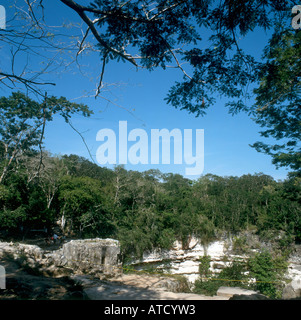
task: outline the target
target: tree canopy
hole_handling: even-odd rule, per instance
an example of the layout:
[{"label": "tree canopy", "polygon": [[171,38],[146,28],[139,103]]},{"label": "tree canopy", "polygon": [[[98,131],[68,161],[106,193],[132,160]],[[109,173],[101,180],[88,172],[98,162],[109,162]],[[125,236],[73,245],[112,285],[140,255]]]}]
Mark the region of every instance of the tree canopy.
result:
[{"label": "tree canopy", "polygon": [[[8,26],[6,30],[0,30],[0,41],[12,47],[11,70],[7,69],[9,65],[0,67],[0,82],[12,89],[18,84],[24,85],[26,89],[42,96],[50,84],[43,77],[54,70],[61,70],[74,61],[80,64],[78,58],[86,53],[96,52],[99,56],[100,71],[96,87],[95,96],[99,95],[104,87],[106,67],[110,61],[124,61],[140,69],[154,70],[158,68],[176,67],[183,73],[183,80],[172,85],[166,97],[167,103],[198,116],[206,115],[206,109],[214,104],[218,95],[228,98],[227,106],[232,114],[242,111],[248,112],[259,125],[268,129],[262,132],[262,137],[270,137],[281,140],[281,144],[258,142],[253,145],[257,150],[272,155],[275,165],[286,166],[300,174],[300,61],[300,31],[291,27],[293,1],[251,0],[225,0],[217,2],[209,0],[187,0],[177,1],[161,0],[154,2],[145,0],[117,1],[113,0],[102,1],[94,0],[85,5],[73,0],[55,0],[54,5],[61,3],[78,16],[78,20],[82,25],[81,34],[75,29],[60,29],[52,27],[47,22],[47,4],[43,1],[28,1],[22,9],[16,4],[16,18]],[[265,31],[272,35],[260,59],[241,46],[240,42],[251,33],[259,30]],[[39,57],[44,63],[45,67],[35,72],[34,77],[26,66],[17,74],[17,61],[22,52]],[[43,50],[43,54],[38,52],[39,45]],[[65,52],[71,52],[71,59]],[[64,58],[58,58],[62,53]],[[55,60],[56,67],[52,68]]]},{"label": "tree canopy", "polygon": [[[0,29],[0,43],[10,55],[10,63],[0,63],[0,84],[9,90],[11,96],[0,97],[0,238],[25,238],[33,228],[60,229],[60,233],[71,238],[110,237],[120,240],[124,260],[142,256],[145,251],[159,248],[170,249],[176,240],[182,243],[184,249],[188,247],[192,237],[198,237],[205,247],[220,234],[238,234],[244,231],[255,232],[264,239],[273,238],[279,251],[283,254],[293,241],[301,242],[301,104],[300,92],[301,59],[301,32],[291,26],[293,1],[267,0],[159,0],[155,2],[147,0],[92,0],[88,5],[72,0],[26,0],[22,8],[17,0],[14,5],[16,14],[7,24],[7,29]],[[136,68],[149,70],[177,68],[184,77],[172,85],[166,95],[166,103],[196,116],[205,116],[207,109],[214,105],[218,97],[225,97],[230,115],[245,111],[262,129],[261,134],[268,142],[257,141],[252,145],[257,151],[269,154],[275,165],[288,167],[292,172],[286,181],[277,181],[263,173],[224,177],[208,174],[193,182],[178,174],[163,174],[158,169],[144,172],[130,171],[119,165],[111,171],[76,155],[54,156],[45,151],[43,142],[46,125],[58,114],[71,126],[71,117],[77,113],[87,117],[93,113],[87,105],[74,103],[63,97],[47,96],[47,89],[56,83],[46,77],[75,66],[82,68],[79,57],[84,57],[87,52],[97,54],[100,69],[93,96],[99,97],[104,89],[107,66],[110,62],[124,62]],[[249,274],[262,282],[276,281],[278,276],[274,269],[280,264],[267,251],[256,255],[249,262]],[[49,3],[63,5],[78,17],[73,24],[54,27],[48,22]],[[260,57],[243,47],[240,40],[259,30],[265,31],[270,38]],[[220,277],[244,276],[247,270],[236,265],[224,269]],[[259,284],[262,291],[276,296],[275,286]],[[203,274],[210,261],[204,256]],[[35,62],[32,66],[29,57],[33,58]]]},{"label": "tree canopy", "polygon": [[255,120],[260,126],[267,129],[261,132],[262,137],[272,137],[282,142],[282,144],[269,145],[261,142],[258,142],[253,145],[258,151],[264,152],[272,156],[274,165],[283,166],[287,166],[300,176],[301,172],[301,95],[301,64],[300,60],[301,50],[301,32],[294,32],[286,30],[274,35],[270,42],[270,46],[265,51],[265,56],[267,62],[261,72],[260,77],[260,85],[255,91],[256,95],[255,111],[254,109]]},{"label": "tree canopy", "polygon": [[0,186],[0,236],[4,234],[16,237],[22,237],[32,229],[47,227],[49,231],[60,226],[60,233],[72,237],[110,237],[120,240],[124,257],[140,256],[147,250],[158,248],[170,248],[175,240],[181,241],[184,248],[188,246],[192,236],[198,237],[205,247],[221,233],[237,234],[243,231],[257,232],[261,237],[269,237],[274,234],[280,246],[301,240],[300,183],[296,177],[286,181],[275,181],[272,177],[262,174],[224,177],[208,174],[193,182],[178,174],[167,174],[152,170],[144,172],[130,171],[118,166],[113,170],[97,166],[90,161],[74,155],[57,157],[46,154],[42,155],[44,164],[37,175],[37,165],[40,161],[40,153],[19,159],[19,163],[13,162],[13,169],[8,172],[5,180]]},{"label": "tree canopy", "polygon": [[[71,103],[64,97],[57,98],[53,96],[49,97],[45,96],[44,102],[39,103],[20,92],[13,92],[10,97],[0,97],[0,144],[1,166],[0,184],[2,183],[13,162],[19,157],[34,153],[38,150],[42,151],[43,147],[44,134],[46,125],[49,121],[52,121],[55,114],[60,114],[68,124],[72,114],[76,113],[80,113],[84,116],[89,116],[91,112],[88,107],[82,104]],[[42,165],[42,159],[39,167]]]}]

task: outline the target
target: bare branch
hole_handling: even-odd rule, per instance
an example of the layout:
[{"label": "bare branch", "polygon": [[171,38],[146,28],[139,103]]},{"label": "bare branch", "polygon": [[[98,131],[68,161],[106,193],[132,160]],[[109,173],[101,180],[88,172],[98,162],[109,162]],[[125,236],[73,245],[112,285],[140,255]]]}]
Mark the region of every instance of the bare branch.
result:
[{"label": "bare branch", "polygon": [[[29,8],[29,14],[35,22],[38,27],[42,32],[43,33],[44,33],[44,29],[40,26],[40,24],[35,15],[34,11],[32,7],[32,5],[29,0],[25,0]],[[35,0],[34,3],[36,2]]]},{"label": "bare branch", "polygon": [[106,61],[107,57],[107,53],[106,53],[103,58],[102,70],[101,73],[99,85],[98,85],[95,97],[96,99],[99,94],[102,87],[103,78],[105,69]]},{"label": "bare branch", "polygon": [[[44,86],[45,85],[51,85],[55,86],[57,84],[50,82],[42,82],[32,81],[32,80],[21,77],[14,74],[9,74],[2,72],[0,72],[0,75],[3,76],[0,80],[1,81],[7,78],[13,82],[17,81],[22,83],[28,88],[38,93],[38,90],[33,87],[32,85]],[[40,93],[39,94],[40,96]]]},{"label": "bare branch", "polygon": [[40,155],[40,159],[38,169],[38,178],[40,174],[40,170],[43,164],[43,167],[45,167],[43,163],[43,155],[42,146],[44,135],[46,124],[46,116],[47,98],[47,91],[45,94],[45,99],[43,105],[43,119],[42,130],[39,143]]},{"label": "bare branch", "polygon": [[87,37],[90,30],[90,27],[88,27],[82,39],[82,40],[79,45],[79,49],[77,53],[77,56],[81,54],[85,49],[83,46],[84,43]]},{"label": "bare branch", "polygon": [[73,126],[70,120],[67,121],[67,122],[70,126],[81,138],[84,144],[85,145],[91,159],[94,164],[95,162],[90,151],[86,142],[84,138],[80,132]]}]

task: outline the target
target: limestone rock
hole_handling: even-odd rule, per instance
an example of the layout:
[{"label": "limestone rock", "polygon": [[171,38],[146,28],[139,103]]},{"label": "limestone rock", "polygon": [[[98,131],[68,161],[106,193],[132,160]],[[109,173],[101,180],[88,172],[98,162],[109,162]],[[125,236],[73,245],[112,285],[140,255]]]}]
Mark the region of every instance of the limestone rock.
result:
[{"label": "limestone rock", "polygon": [[96,239],[73,240],[63,245],[62,251],[63,255],[67,262],[68,266],[85,273],[96,273],[113,274],[120,273],[122,269],[118,259],[120,252],[120,248],[118,240],[108,239],[104,239],[94,238]]},{"label": "limestone rock", "polygon": [[301,279],[297,279],[290,282],[284,289],[282,294],[282,298],[285,299],[293,299],[300,298],[301,296]]},{"label": "limestone rock", "polygon": [[122,266],[118,259],[120,252],[120,246],[118,240],[108,239],[103,239],[95,238],[97,239],[73,240],[64,244],[62,248],[54,251],[45,251],[38,246],[25,244],[0,242],[0,257],[8,254],[16,260],[23,266],[31,268],[41,272],[42,274],[56,276],[69,274],[71,269],[80,273],[114,275],[122,273]]},{"label": "limestone rock", "polygon": [[[129,264],[138,271],[151,269],[165,273],[184,276],[193,287],[194,282],[199,279],[199,272],[200,258],[206,255],[210,256],[210,271],[214,273],[218,273],[226,267],[231,265],[231,261],[246,261],[250,256],[246,253],[237,254],[233,248],[233,239],[224,237],[212,242],[206,246],[203,246],[200,240],[194,237],[191,238],[190,244],[185,250],[179,241],[175,241],[172,248],[168,250],[166,249],[159,250],[159,249],[144,253],[141,259],[133,259]],[[301,245],[295,245],[295,250],[289,258],[289,264],[286,278],[292,280],[301,280]],[[259,240],[256,235],[254,239],[246,233],[243,235],[252,248],[249,250],[255,254],[260,248],[259,244]],[[263,242],[262,247],[266,248],[270,245]],[[255,281],[255,279],[250,279],[250,282]]]},{"label": "limestone rock", "polygon": [[256,291],[244,289],[239,287],[228,287],[222,286],[224,287],[220,287],[217,291],[217,296],[229,297],[233,297],[235,295],[242,295],[246,296],[250,295],[254,295],[258,294]]}]

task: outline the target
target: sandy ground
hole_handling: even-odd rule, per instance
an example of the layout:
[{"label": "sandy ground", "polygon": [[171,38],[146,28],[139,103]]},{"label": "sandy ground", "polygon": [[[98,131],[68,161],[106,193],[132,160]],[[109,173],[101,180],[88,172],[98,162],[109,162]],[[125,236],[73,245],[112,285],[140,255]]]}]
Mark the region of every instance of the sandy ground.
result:
[{"label": "sandy ground", "polygon": [[189,293],[178,293],[167,291],[163,286],[166,278],[158,276],[130,274],[124,274],[105,281],[96,281],[85,276],[76,276],[75,279],[83,285],[85,294],[92,300],[227,300],[230,298],[218,296],[207,296]]}]

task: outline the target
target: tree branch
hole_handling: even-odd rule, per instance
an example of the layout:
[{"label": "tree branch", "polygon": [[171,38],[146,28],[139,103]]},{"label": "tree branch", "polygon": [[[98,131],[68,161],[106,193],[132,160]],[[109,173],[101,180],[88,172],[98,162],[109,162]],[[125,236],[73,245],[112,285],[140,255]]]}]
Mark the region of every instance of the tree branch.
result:
[{"label": "tree branch", "polygon": [[4,76],[0,80],[3,80],[5,78],[12,78],[17,80],[25,84],[28,83],[28,84],[39,85],[51,85],[55,86],[56,85],[55,83],[47,82],[41,82],[31,81],[33,80],[23,78],[19,76],[13,74],[9,74],[1,72],[0,71],[0,75]]},{"label": "tree branch", "polygon": [[111,52],[118,55],[124,59],[128,61],[137,67],[138,66],[135,60],[131,55],[124,53],[121,52],[111,47],[107,42],[102,39],[95,27],[93,21],[90,20],[85,13],[85,7],[83,7],[72,0],[61,0],[63,3],[74,10],[88,26],[96,39],[102,46],[110,52]]},{"label": "tree branch", "polygon": [[102,70],[101,73],[99,85],[98,85],[95,97],[96,98],[99,94],[102,87],[103,78],[105,69],[107,54],[108,53],[106,53],[103,58]]}]

